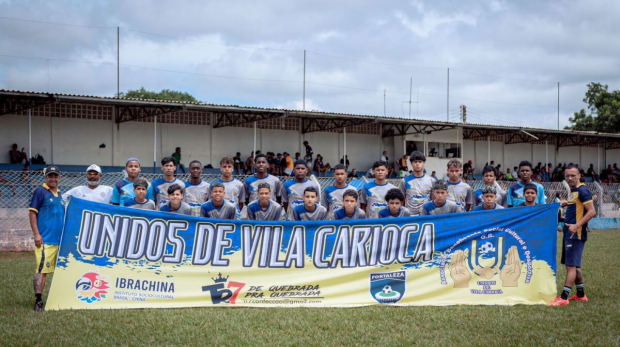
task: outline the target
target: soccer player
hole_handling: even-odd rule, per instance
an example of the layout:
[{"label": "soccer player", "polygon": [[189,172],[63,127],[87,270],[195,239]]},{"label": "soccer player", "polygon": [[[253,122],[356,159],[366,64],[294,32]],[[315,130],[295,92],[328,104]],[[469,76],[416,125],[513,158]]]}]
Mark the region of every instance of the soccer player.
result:
[{"label": "soccer player", "polygon": [[202,166],[201,162],[197,160],[194,160],[189,163],[190,180],[184,183],[185,185],[185,196],[184,200],[192,209],[192,216],[201,216],[201,207],[209,198],[210,185],[201,179],[202,170]]},{"label": "soccer player", "polygon": [[[564,287],[560,297],[557,298],[549,305],[554,306],[563,306],[568,305],[570,300],[575,300],[587,302],[588,299],[585,293],[583,276],[581,268],[581,263],[583,251],[588,237],[588,223],[596,214],[591,193],[585,185],[580,182],[581,176],[578,168],[574,165],[567,165],[565,172],[565,179],[571,189],[568,201],[561,202],[566,208],[565,221],[563,231],[563,244],[561,261],[566,267],[566,278]],[[577,294],[570,298],[568,297],[574,283],[576,286]]]},{"label": "soccer player", "polygon": [[399,186],[405,196],[406,206],[414,217],[419,215],[420,208],[427,202],[429,201],[433,185],[436,179],[425,174],[424,169],[426,158],[424,154],[418,151],[411,153],[410,159],[413,169],[413,174],[405,177],[400,181]]},{"label": "soccer player", "polygon": [[292,208],[289,214],[289,220],[300,221],[307,221],[326,220],[329,215],[327,210],[323,205],[318,204],[318,200],[319,192],[315,187],[310,186],[305,188],[304,193],[303,204]]},{"label": "soccer player", "polygon": [[203,204],[201,207],[201,216],[214,219],[236,219],[237,213],[237,208],[232,202],[225,200],[225,187],[223,183],[212,183],[211,190],[211,199]]},{"label": "soccer player", "polygon": [[411,216],[410,210],[403,206],[404,204],[405,196],[399,188],[395,188],[388,191],[385,198],[388,204],[388,208],[384,209],[379,212],[379,217],[383,218],[408,217]]},{"label": "soccer player", "polygon": [[167,193],[168,203],[161,207],[160,210],[162,212],[167,212],[186,215],[192,215],[192,209],[187,203],[183,202],[184,196],[184,189],[181,185],[177,184],[173,184],[168,187]]},{"label": "soccer player", "polygon": [[270,175],[268,172],[269,165],[266,156],[263,154],[258,154],[255,160],[256,174],[247,178],[244,183],[246,194],[250,202],[254,201],[258,199],[258,185],[264,182],[269,184],[271,188],[271,200],[275,200],[279,203],[281,199],[282,184],[280,180],[275,176]]},{"label": "soccer player", "polygon": [[271,185],[266,182],[260,182],[257,186],[257,190],[258,200],[254,200],[247,205],[247,217],[249,220],[266,221],[278,221],[285,220],[285,212],[281,205],[272,199]]},{"label": "soccer player", "polygon": [[[355,191],[355,188],[346,182],[347,178],[347,173],[346,168],[343,164],[339,164],[334,167],[333,177],[335,181],[333,184],[325,188],[323,192],[323,198],[321,202],[323,206],[327,208],[330,215],[343,207],[343,202],[344,194],[347,190],[354,189]],[[357,200],[357,196],[355,199]]]},{"label": "soccer player", "polygon": [[149,186],[147,180],[139,179],[133,183],[134,189],[134,197],[130,199],[123,202],[124,207],[141,209],[150,210],[156,210],[156,206],[154,201],[146,197]]},{"label": "soccer player", "polygon": [[243,183],[233,177],[234,167],[234,162],[232,158],[228,157],[223,157],[220,162],[221,177],[210,184],[220,183],[224,185],[225,189],[225,194],[224,199],[236,206],[240,212],[246,199],[246,191]]},{"label": "soccer player", "polygon": [[457,206],[461,207],[466,211],[470,211],[471,208],[474,202],[474,197],[471,190],[471,187],[466,183],[461,180],[461,176],[463,169],[462,162],[457,158],[453,158],[447,163],[448,171],[448,193],[447,200],[455,202]]},{"label": "soccer player", "polygon": [[463,208],[459,206],[453,201],[447,199],[449,192],[449,187],[447,182],[442,180],[437,180],[433,186],[433,192],[432,192],[434,200],[424,204],[420,211],[420,215],[437,215],[464,212]]},{"label": "soccer player", "polygon": [[61,178],[59,168],[52,165],[44,170],[45,183],[34,191],[29,210],[29,219],[34,238],[36,267],[33,281],[35,296],[35,300],[34,311],[44,311],[42,296],[46,280],[46,274],[54,272],[55,268],[59,245],[64,222],[65,209],[63,200],[58,187]]},{"label": "soccer player", "polygon": [[164,205],[169,203],[168,193],[168,188],[174,184],[179,185],[183,190],[185,187],[185,183],[175,177],[176,165],[176,160],[172,157],[164,157],[161,161],[161,168],[164,174],[163,177],[155,179],[152,183],[156,204],[160,210]]},{"label": "soccer player", "polygon": [[538,190],[537,186],[533,184],[533,182],[529,184],[528,184],[523,188],[523,192],[524,202],[518,205],[517,206],[517,207],[528,206],[532,206],[537,205],[538,191]]},{"label": "soccer player", "polygon": [[331,215],[331,220],[345,220],[366,219],[366,214],[362,209],[358,207],[358,199],[359,195],[355,189],[347,189],[343,194],[342,203],[343,207],[334,211]]},{"label": "soccer player", "polygon": [[366,184],[363,187],[360,194],[360,198],[361,208],[366,211],[367,218],[378,218],[381,210],[388,207],[387,203],[384,198],[387,192],[391,189],[396,188],[395,186],[388,182],[386,178],[388,171],[388,166],[386,162],[378,161],[373,164],[372,170],[375,177],[374,181]]},{"label": "soccer player", "polygon": [[537,188],[537,204],[546,204],[546,199],[543,186],[536,182],[532,182],[531,178],[532,174],[532,164],[528,161],[521,161],[518,168],[518,172],[520,181],[510,186],[507,193],[507,203],[508,207],[512,207],[517,206],[525,202],[524,193],[524,187],[529,184],[534,184]]},{"label": "soccer player", "polygon": [[497,188],[493,185],[487,185],[480,189],[481,193],[482,204],[474,207],[473,211],[478,211],[498,209],[503,209],[504,207],[497,203],[498,198],[497,197]]},{"label": "soccer player", "polygon": [[[127,177],[116,182],[113,189],[113,193],[111,202],[115,205],[125,206],[124,202],[135,198],[134,188],[134,184],[139,178],[141,172],[141,168],[139,159],[133,157],[126,160],[125,172],[127,173]],[[154,200],[152,185],[148,182],[148,186],[146,196],[149,199]]]},{"label": "soccer player", "polygon": [[[485,166],[483,169],[483,180],[486,186],[494,186],[496,194],[496,202],[503,207],[506,207],[507,201],[507,197],[506,192],[497,185],[496,184],[495,168],[491,166]],[[479,206],[484,203],[483,194],[484,188],[480,188],[474,192],[475,198],[475,206]]]},{"label": "soccer player", "polygon": [[305,161],[301,160],[295,161],[294,172],[294,179],[285,182],[282,192],[282,199],[283,205],[288,214],[290,215],[295,207],[304,205],[304,196],[306,188],[312,187],[317,191],[321,190],[315,182],[307,178],[308,169]]},{"label": "soccer player", "polygon": [[100,185],[100,181],[102,177],[102,170],[97,164],[91,164],[86,171],[86,185],[77,186],[71,189],[61,196],[66,201],[70,196],[99,203],[110,204],[112,197],[113,191],[112,187]]}]

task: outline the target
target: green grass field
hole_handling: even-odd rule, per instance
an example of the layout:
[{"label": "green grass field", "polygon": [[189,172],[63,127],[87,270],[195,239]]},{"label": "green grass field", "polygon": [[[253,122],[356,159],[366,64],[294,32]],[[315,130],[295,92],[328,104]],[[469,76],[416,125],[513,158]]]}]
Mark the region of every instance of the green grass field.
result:
[{"label": "green grass field", "polygon": [[[215,308],[68,311],[36,313],[32,311],[34,300],[32,289],[32,276],[35,255],[29,253],[0,253],[0,346],[31,345],[63,346],[70,345],[94,346],[139,345],[159,346],[164,345],[291,345],[295,346],[320,345],[379,345],[383,346],[438,345],[477,345],[504,346],[523,345],[534,346],[545,345],[620,346],[620,257],[617,252],[620,241],[620,230],[592,232],[584,257],[584,271],[588,303],[572,303],[568,307],[518,306],[385,307],[377,306],[352,309],[293,309]],[[565,271],[560,265],[558,272],[558,288],[562,288]]]}]

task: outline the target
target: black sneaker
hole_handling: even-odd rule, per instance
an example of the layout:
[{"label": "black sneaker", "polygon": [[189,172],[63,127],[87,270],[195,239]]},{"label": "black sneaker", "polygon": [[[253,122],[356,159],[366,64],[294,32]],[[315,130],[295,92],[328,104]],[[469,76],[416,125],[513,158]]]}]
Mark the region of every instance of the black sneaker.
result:
[{"label": "black sneaker", "polygon": [[44,305],[42,301],[38,302],[36,302],[34,307],[34,311],[37,312],[41,312],[45,311],[44,309]]}]

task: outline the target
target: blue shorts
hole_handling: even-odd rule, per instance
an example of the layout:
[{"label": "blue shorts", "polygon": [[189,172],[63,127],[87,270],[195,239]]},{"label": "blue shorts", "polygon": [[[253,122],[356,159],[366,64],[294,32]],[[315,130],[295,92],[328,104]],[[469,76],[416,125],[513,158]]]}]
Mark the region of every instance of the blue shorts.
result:
[{"label": "blue shorts", "polygon": [[563,265],[581,268],[582,256],[585,244],[585,241],[580,240],[576,239],[564,239],[563,243],[561,262]]}]

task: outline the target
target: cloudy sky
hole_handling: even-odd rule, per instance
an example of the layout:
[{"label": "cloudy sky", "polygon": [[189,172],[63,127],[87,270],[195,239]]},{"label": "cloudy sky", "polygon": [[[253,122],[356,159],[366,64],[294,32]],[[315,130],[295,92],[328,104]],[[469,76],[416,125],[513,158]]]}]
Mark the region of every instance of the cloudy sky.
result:
[{"label": "cloudy sky", "polygon": [[[120,26],[120,91],[144,87],[150,90],[170,89],[189,92],[204,102],[295,109],[302,109],[304,56],[306,50],[306,109],[383,116],[409,117],[409,96],[412,89],[411,118],[439,120],[460,120],[459,105],[466,105],[469,123],[478,123],[557,128],[558,81],[560,85],[560,125],[564,128],[573,112],[585,107],[582,101],[588,82],[600,82],[614,89],[620,89],[620,28],[617,24],[620,2],[612,0],[530,1],[278,1],[78,1],[22,1],[0,0],[0,89],[11,89],[109,96],[116,94],[116,28]],[[447,107],[447,69],[450,73],[450,99]]]}]

